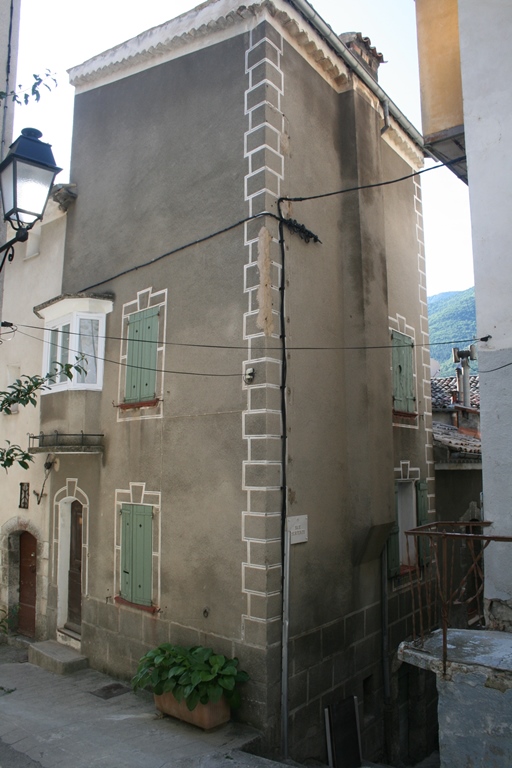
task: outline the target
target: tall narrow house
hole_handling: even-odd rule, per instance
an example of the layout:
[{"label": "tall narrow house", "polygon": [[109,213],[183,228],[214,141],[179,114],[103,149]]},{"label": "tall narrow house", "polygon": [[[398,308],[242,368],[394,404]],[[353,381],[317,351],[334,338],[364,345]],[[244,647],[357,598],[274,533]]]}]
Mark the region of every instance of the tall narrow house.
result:
[{"label": "tall narrow house", "polygon": [[[394,649],[410,632],[409,571],[413,565],[403,531],[433,515],[429,356],[420,185],[414,174],[424,162],[420,135],[377,84],[381,54],[359,33],[338,37],[304,0],[261,0],[246,6],[231,0],[210,0],[187,13],[69,70],[76,89],[71,179],[79,196],[68,211],[60,288],[36,302],[32,325],[41,325],[42,370],[83,355],[87,373],[55,384],[40,397],[40,425],[33,449],[46,457],[48,526],[37,528],[47,586],[36,611],[44,636],[75,644],[96,668],[128,678],[145,650],[161,641],[207,645],[237,658],[250,675],[238,717],[263,731],[265,749],[325,759],[324,707],[357,694],[365,756],[409,754],[407,723],[418,734],[427,721],[427,696],[409,710],[409,689],[416,695],[420,672],[394,664]],[[14,513],[2,510],[4,525]]]}]

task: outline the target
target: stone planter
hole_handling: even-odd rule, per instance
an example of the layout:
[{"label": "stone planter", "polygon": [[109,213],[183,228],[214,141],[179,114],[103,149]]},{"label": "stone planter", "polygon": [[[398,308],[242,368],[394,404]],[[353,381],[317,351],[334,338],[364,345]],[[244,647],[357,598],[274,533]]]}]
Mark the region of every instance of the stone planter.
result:
[{"label": "stone planter", "polygon": [[168,692],[161,695],[154,695],[156,708],[163,713],[194,725],[204,730],[209,730],[230,721],[230,707],[223,696],[217,703],[210,702],[205,705],[198,703],[196,707],[191,711],[187,708],[185,701],[178,702],[172,693]]}]

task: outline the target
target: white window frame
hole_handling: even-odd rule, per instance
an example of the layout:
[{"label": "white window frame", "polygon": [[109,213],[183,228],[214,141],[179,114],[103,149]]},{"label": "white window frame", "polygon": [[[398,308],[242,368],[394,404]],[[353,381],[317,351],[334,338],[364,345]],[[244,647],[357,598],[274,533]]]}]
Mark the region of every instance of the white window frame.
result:
[{"label": "white window frame", "polygon": [[[37,314],[45,320],[45,345],[43,359],[43,377],[51,371],[52,331],[61,330],[64,326],[69,325],[69,343],[67,356],[60,356],[59,362],[72,364],[78,363],[81,356],[80,347],[80,321],[85,320],[98,321],[97,347],[94,356],[96,363],[96,378],[94,382],[81,381],[81,375],[74,370],[72,379],[57,380],[41,391],[42,395],[65,390],[90,390],[101,391],[103,383],[106,323],[106,315],[113,310],[113,304],[111,300],[80,297],[72,297],[59,300],[43,308],[38,308]],[[83,364],[87,369],[87,360]],[[59,336],[59,349],[61,340]]]}]

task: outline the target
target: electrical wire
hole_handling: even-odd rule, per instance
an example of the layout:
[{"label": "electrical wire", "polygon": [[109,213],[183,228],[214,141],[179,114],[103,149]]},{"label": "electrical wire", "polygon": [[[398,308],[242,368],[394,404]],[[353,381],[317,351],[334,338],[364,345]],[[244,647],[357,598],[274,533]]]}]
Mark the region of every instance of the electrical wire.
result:
[{"label": "electrical wire", "polygon": [[512,362],[509,362],[491,369],[483,370],[479,370],[479,374],[482,373],[486,374],[487,373],[495,372],[506,368],[512,366]]},{"label": "electrical wire", "polygon": [[[460,344],[469,344],[480,341],[487,341],[487,337],[480,338],[462,339],[412,344],[395,344],[352,346],[287,346],[287,351],[357,351],[387,349],[402,347],[425,347],[444,346]],[[224,345],[163,341],[158,346],[168,346],[211,349],[242,350],[247,350],[247,345]],[[111,341],[128,341],[128,337],[105,335],[99,335],[94,338],[101,338]],[[282,346],[275,347],[252,345],[251,350],[282,351]],[[19,323],[16,327],[44,331],[42,327]],[[93,336],[93,334],[86,334],[74,331],[68,331],[70,336],[76,335],[84,338]],[[151,340],[141,340],[136,343],[142,343],[154,344]]]},{"label": "electrical wire", "polygon": [[[176,254],[196,245],[206,242],[222,234],[229,232],[246,223],[261,218],[270,217],[285,224],[288,220],[281,215],[265,211],[260,213],[247,217],[214,232],[171,250],[138,265],[126,269],[116,274],[81,289],[81,293],[91,290],[121,277],[153,264],[169,256]],[[405,176],[390,180],[352,187],[332,192],[306,197],[283,197],[278,199],[278,207],[282,201],[297,202],[322,198],[336,195],[394,184],[430,171],[449,166],[464,159],[465,155],[453,160],[422,169]],[[318,238],[314,237],[319,243]]]},{"label": "electrical wire", "polygon": [[[166,369],[158,369],[153,369],[156,373],[167,374],[180,375],[216,377],[222,378],[235,377],[242,378],[244,373],[219,373],[182,371],[178,371]],[[130,365],[121,361],[113,360],[104,357],[88,355],[96,360],[101,360],[102,362],[136,370],[148,370],[148,366],[142,366]],[[49,344],[48,341],[26,333],[22,331],[17,331],[22,335],[45,344]],[[67,351],[81,357],[83,353],[79,350],[68,348]],[[85,354],[83,357],[88,358]]]},{"label": "electrical wire", "polygon": [[453,164],[460,162],[466,159],[465,155],[452,160],[432,166],[428,168],[424,168],[406,175],[390,180],[381,182],[377,182],[364,185],[360,185],[331,192],[309,196],[297,197],[281,197],[279,200],[283,202],[299,202],[320,199],[350,192],[359,191],[387,186],[393,184],[398,183],[442,167],[448,167]]},{"label": "electrical wire", "polygon": [[275,213],[265,211],[242,219],[235,223],[227,226],[210,234],[180,246],[134,267],[130,267],[108,278],[88,286],[89,287],[83,289],[78,293],[83,293],[106,283],[150,265],[154,264],[167,257],[175,254],[194,246],[205,242],[215,237],[228,232],[248,222],[264,217],[270,217],[278,219],[278,217]]}]

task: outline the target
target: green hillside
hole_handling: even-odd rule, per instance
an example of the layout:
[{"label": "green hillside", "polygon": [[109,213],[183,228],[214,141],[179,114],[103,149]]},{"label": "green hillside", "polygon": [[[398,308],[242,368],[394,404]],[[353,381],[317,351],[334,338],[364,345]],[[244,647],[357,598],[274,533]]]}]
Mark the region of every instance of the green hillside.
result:
[{"label": "green hillside", "polygon": [[[428,298],[429,327],[431,350],[431,358],[438,361],[440,365],[440,376],[453,376],[455,372],[455,367],[452,361],[452,347],[457,346],[463,348],[468,348],[470,342],[468,340],[474,339],[476,335],[476,320],[474,286],[464,291],[456,292],[446,292]],[[478,361],[471,361],[471,373],[478,373]]]}]

